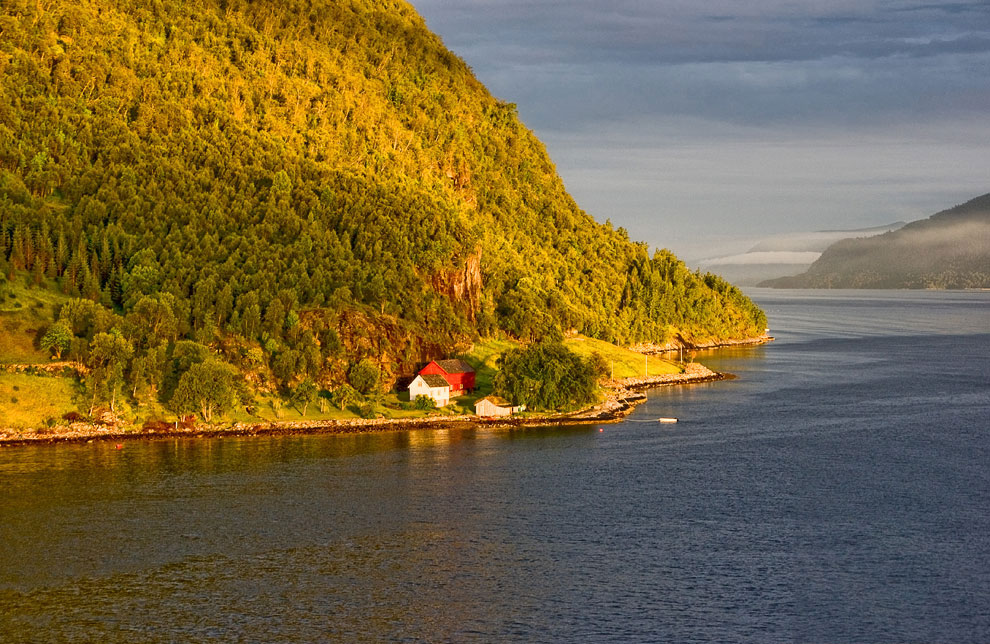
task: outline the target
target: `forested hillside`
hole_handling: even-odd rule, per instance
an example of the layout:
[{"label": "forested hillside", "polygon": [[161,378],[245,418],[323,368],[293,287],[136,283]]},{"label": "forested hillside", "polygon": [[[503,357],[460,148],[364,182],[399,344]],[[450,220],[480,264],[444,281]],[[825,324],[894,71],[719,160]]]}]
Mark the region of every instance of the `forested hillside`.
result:
[{"label": "forested hillside", "polygon": [[81,0],[72,3],[7,0],[0,7],[0,263],[8,279],[22,279],[70,297],[45,345],[87,364],[103,380],[126,379],[134,396],[155,395],[208,354],[261,388],[341,382],[356,362],[371,356],[390,378],[481,336],[539,337],[553,326],[620,343],[748,337],[763,331],[766,318],[744,295],[718,277],[691,273],[674,255],[629,240],[624,230],[597,223],[571,200],[540,142],[518,119],[513,105],[494,99],[405,2],[385,0],[202,0]]},{"label": "forested hillside", "polygon": [[768,281],[761,285],[782,288],[886,288],[935,289],[990,288],[990,193],[921,220],[913,222],[895,231],[871,237],[841,240],[829,247],[804,274]]}]

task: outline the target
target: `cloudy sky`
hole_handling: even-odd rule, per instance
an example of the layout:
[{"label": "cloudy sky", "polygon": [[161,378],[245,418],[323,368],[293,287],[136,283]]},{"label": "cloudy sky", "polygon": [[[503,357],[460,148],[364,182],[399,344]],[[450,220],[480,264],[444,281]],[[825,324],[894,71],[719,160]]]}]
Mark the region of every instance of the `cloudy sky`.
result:
[{"label": "cloudy sky", "polygon": [[750,242],[775,233],[857,228],[917,219],[990,191],[990,1],[939,2],[928,0],[528,0],[411,0],[430,26],[499,98],[517,104],[523,120],[545,142],[571,193],[589,214],[627,228],[632,236],[692,259],[743,251]]}]

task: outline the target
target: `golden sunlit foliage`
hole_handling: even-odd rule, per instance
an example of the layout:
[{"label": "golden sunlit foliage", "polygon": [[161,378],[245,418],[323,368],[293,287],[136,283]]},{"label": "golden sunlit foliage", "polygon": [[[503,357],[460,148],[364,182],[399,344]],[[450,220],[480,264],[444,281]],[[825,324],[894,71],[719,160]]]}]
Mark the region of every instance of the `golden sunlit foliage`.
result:
[{"label": "golden sunlit foliage", "polygon": [[126,374],[136,395],[174,390],[177,375],[167,376],[177,341],[199,344],[244,370],[262,371],[282,386],[308,379],[342,378],[348,366],[371,351],[341,339],[345,314],[401,328],[402,345],[388,350],[395,365],[410,363],[473,337],[505,334],[528,340],[560,327],[618,343],[742,337],[763,331],[765,317],[740,291],[716,277],[692,273],[672,254],[629,241],[625,231],[596,223],[569,197],[543,146],[518,119],[514,106],[492,97],[460,59],[445,49],[408,4],[398,1],[100,0],[59,3],[12,0],[0,6],[0,262],[3,272],[99,305],[105,312],[75,311],[74,340],[67,352],[85,362],[93,336],[118,328],[135,349]]}]

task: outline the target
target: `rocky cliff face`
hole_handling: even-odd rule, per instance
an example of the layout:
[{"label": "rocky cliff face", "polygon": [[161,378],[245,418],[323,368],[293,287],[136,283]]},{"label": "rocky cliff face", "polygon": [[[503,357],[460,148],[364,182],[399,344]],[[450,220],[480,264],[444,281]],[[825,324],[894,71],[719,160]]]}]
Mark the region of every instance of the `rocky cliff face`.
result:
[{"label": "rocky cliff face", "polygon": [[479,246],[465,260],[459,267],[449,271],[443,271],[433,277],[432,284],[435,290],[449,298],[456,307],[463,307],[472,322],[481,308],[481,298],[483,286],[481,267],[482,250]]}]

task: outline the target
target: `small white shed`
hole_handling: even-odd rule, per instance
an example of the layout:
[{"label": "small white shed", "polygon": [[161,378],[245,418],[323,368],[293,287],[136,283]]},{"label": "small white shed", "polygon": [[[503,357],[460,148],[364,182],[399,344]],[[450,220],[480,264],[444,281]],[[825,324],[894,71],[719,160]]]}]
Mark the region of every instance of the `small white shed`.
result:
[{"label": "small white shed", "polygon": [[409,386],[410,396],[410,401],[414,401],[417,397],[424,396],[432,398],[438,407],[446,406],[449,402],[450,398],[450,385],[444,377],[440,375],[430,374],[423,375],[419,374],[412,382]]},{"label": "small white shed", "polygon": [[487,396],[475,402],[475,407],[476,415],[483,417],[496,417],[509,416],[525,409],[525,406],[514,406],[509,402],[497,396]]}]

